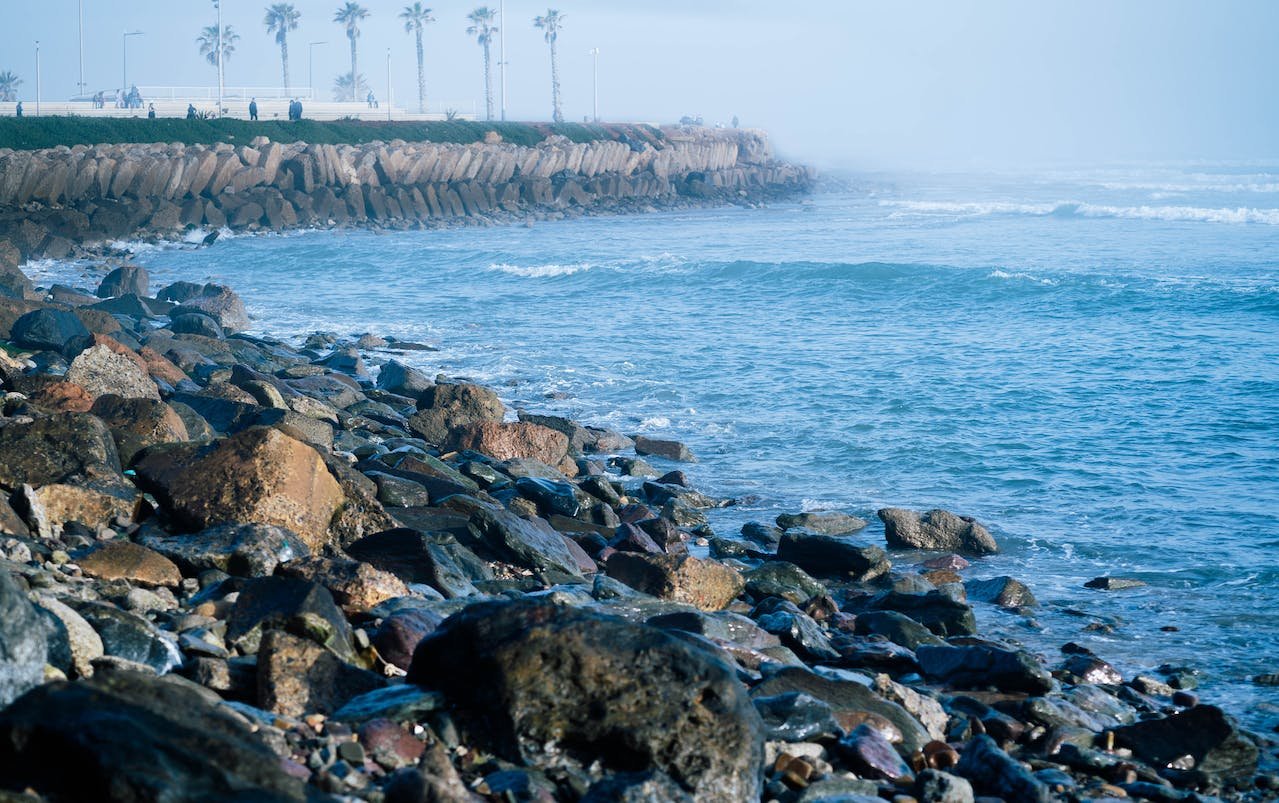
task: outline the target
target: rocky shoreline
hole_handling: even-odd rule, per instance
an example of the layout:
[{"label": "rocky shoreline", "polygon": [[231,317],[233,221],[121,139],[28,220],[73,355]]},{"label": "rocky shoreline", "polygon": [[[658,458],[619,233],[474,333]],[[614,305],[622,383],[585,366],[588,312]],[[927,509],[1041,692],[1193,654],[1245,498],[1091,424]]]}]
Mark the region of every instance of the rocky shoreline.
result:
[{"label": "rocky shoreline", "polygon": [[695,457],[681,443],[619,433],[528,410],[508,411],[492,389],[414,370],[407,355],[430,347],[366,335],[312,335],[301,347],[248,335],[244,305],[232,288],[179,282],[153,293],[142,267],[116,267],[97,288],[35,288],[16,266],[0,276],[0,489],[0,790],[0,801],[140,800],[625,801],[982,801],[1275,799],[1279,779],[1258,766],[1274,760],[1274,742],[1243,731],[1219,708],[1196,699],[1191,671],[1127,678],[1082,646],[1067,643],[1054,658],[979,635],[972,600],[1014,609],[1034,606],[1032,592],[1013,578],[973,579],[982,558],[1000,547],[981,523],[944,511],[880,510],[887,542],[869,543],[864,520],[838,511],[788,514],[724,538],[709,529],[704,510],[733,503],[691,488],[680,466]]}]

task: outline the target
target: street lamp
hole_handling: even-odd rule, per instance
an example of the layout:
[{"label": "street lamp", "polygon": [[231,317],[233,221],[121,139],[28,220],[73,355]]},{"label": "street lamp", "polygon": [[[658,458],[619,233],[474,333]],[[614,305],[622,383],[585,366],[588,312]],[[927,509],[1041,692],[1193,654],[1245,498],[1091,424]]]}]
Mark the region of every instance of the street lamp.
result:
[{"label": "street lamp", "polygon": [[505,122],[507,118],[506,87],[506,68],[505,45],[505,34],[506,28],[504,20],[504,0],[499,0],[499,55],[500,77],[500,119]]},{"label": "street lamp", "polygon": [[311,99],[314,100],[315,94],[313,79],[313,48],[318,45],[323,45],[328,43],[325,41],[309,42],[308,51],[308,84],[312,94]]},{"label": "street lamp", "polygon": [[223,33],[220,0],[212,0],[217,11],[217,60],[218,82],[218,117],[221,118],[223,114],[224,76],[223,61],[224,57],[223,50]]},{"label": "street lamp", "polygon": [[127,74],[127,44],[128,38],[134,36],[141,35],[145,32],[139,31],[124,31],[122,38],[122,78],[121,95],[127,92],[128,85]]},{"label": "street lamp", "polygon": [[598,47],[592,49],[587,53],[593,57],[593,119],[595,123],[599,123],[598,100],[598,58],[600,51]]},{"label": "street lamp", "polygon": [[36,116],[40,116],[41,106],[41,75],[40,52],[40,42],[36,39],[35,44],[36,72]]},{"label": "street lamp", "polygon": [[391,75],[391,49],[387,48],[387,80],[386,101],[388,106],[387,117],[389,123],[392,118]]},{"label": "street lamp", "polygon": [[78,25],[79,59],[79,78],[78,83],[79,93],[82,97],[87,94],[87,89],[84,79],[83,28],[83,0],[78,0]]}]

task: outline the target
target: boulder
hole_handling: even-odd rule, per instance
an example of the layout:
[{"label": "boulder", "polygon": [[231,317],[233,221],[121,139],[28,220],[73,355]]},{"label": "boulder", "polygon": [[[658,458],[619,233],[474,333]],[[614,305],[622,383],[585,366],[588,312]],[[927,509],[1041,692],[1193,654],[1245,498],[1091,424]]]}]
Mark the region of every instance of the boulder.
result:
[{"label": "boulder", "polygon": [[814,597],[827,593],[826,589],[821,583],[793,564],[782,561],[767,561],[758,568],[746,572],[744,576],[746,592],[757,600],[772,596],[783,598],[797,605],[802,605]]},{"label": "boulder", "polygon": [[913,651],[922,645],[942,645],[944,642],[923,625],[906,615],[895,611],[868,611],[857,615],[854,624],[854,632],[859,635],[881,636],[894,643]]},{"label": "boulder", "polygon": [[112,298],[127,295],[133,295],[139,298],[149,296],[149,275],[145,268],[138,266],[126,265],[112,270],[102,281],[97,288],[96,295],[100,298]]},{"label": "boulder", "polygon": [[991,603],[1004,608],[1014,608],[1031,607],[1037,605],[1037,600],[1026,585],[1008,575],[982,580],[975,580],[964,583],[967,596],[972,599]]},{"label": "boulder", "polygon": [[655,597],[686,603],[707,611],[722,610],[741,594],[745,586],[742,576],[735,570],[717,561],[700,559],[687,554],[671,555],[659,555],[634,552],[618,552],[607,558],[606,574],[637,590]]},{"label": "boulder", "polygon": [[28,403],[48,412],[90,412],[95,401],[92,395],[78,384],[64,381],[48,381],[42,383],[28,393]]},{"label": "boulder", "polygon": [[314,552],[320,550],[329,540],[328,527],[344,500],[342,490],[315,449],[272,428],[253,427],[211,444],[169,444],[151,447],[140,454],[135,463],[137,484],[152,493],[186,528],[201,529],[224,523],[252,523],[277,525],[295,532]]},{"label": "boulder", "polygon": [[358,560],[392,573],[407,583],[420,583],[432,586],[447,598],[470,596],[477,592],[469,576],[461,567],[462,562],[479,560],[445,533],[424,533],[410,528],[397,528],[367,536],[347,546],[345,551]]},{"label": "boulder", "polygon": [[139,537],[139,543],[170,559],[191,576],[212,568],[240,577],[259,577],[272,575],[279,564],[310,556],[310,548],[291,532],[278,526],[259,524],[223,524],[188,535],[171,535],[161,530],[144,528]]},{"label": "boulder", "polygon": [[856,532],[866,527],[867,521],[859,517],[836,511],[822,511],[796,514],[780,514],[776,520],[777,526],[783,530],[801,529],[814,533],[829,535],[838,535]]},{"label": "boulder", "polygon": [[1037,780],[1030,770],[1005,753],[992,738],[981,733],[968,742],[961,754],[960,760],[955,769],[957,774],[971,781],[976,790],[1011,801],[1024,801],[1028,803],[1050,803],[1054,798],[1048,786]]},{"label": "boulder", "polygon": [[859,544],[845,537],[833,536],[794,531],[784,533],[778,542],[777,559],[791,563],[816,576],[866,581],[886,573],[892,567],[883,550],[876,546]]},{"label": "boulder", "polygon": [[158,291],[156,298],[160,300],[180,304],[201,294],[203,286],[197,283],[182,281],[177,281]]},{"label": "boulder", "polygon": [[237,294],[228,287],[214,284],[205,284],[198,294],[190,296],[181,301],[181,305],[170,314],[175,315],[190,311],[202,313],[211,317],[224,329],[229,332],[239,332],[249,328],[250,322],[243,303]]},{"label": "boulder", "polygon": [[171,317],[169,329],[176,334],[190,334],[220,340],[224,338],[225,334],[221,326],[215,318],[203,313],[179,308]]},{"label": "boulder", "polygon": [[75,314],[67,310],[42,308],[25,313],[13,323],[9,339],[21,347],[34,350],[46,350],[58,352],[68,356],[75,353],[89,341],[90,332]]},{"label": "boulder", "polygon": [[930,680],[941,682],[958,689],[979,689],[994,688],[1001,691],[1044,694],[1052,690],[1054,685],[1051,675],[1029,653],[982,644],[960,645],[921,645],[915,650],[923,675]]},{"label": "boulder", "polygon": [[21,695],[43,682],[44,667],[47,659],[47,639],[37,611],[28,599],[24,590],[5,568],[0,568],[0,709],[8,705]]},{"label": "boulder", "polygon": [[696,458],[686,445],[678,441],[653,438],[639,434],[634,440],[634,447],[637,454],[643,456],[656,456],[679,462],[696,462]]},{"label": "boulder", "polygon": [[341,558],[313,557],[289,562],[277,570],[282,576],[299,578],[320,584],[329,590],[337,604],[349,613],[363,613],[389,599],[409,596],[410,592],[404,583],[393,574],[363,562]]},{"label": "boulder", "polygon": [[271,630],[264,635],[258,652],[257,673],[258,707],[274,713],[297,717],[313,713],[332,714],[353,698],[377,690],[386,684],[374,673],[348,664],[328,650],[312,641],[300,638],[278,630]]},{"label": "boulder", "polygon": [[192,688],[133,672],[115,671],[97,674],[91,682],[56,682],[40,687],[0,713],[0,786],[11,789],[32,788],[48,799],[71,800],[119,799],[145,803],[209,803],[216,800],[251,800],[275,803],[305,800],[303,782],[284,773],[278,756],[238,717],[212,704]]},{"label": "boulder", "polygon": [[1197,705],[1164,718],[1145,720],[1113,729],[1116,745],[1130,749],[1137,758],[1156,767],[1173,767],[1197,772],[1215,781],[1248,782],[1257,771],[1259,752],[1256,743],[1239,729],[1233,720],[1218,707],[1209,705]]},{"label": "boulder", "polygon": [[504,508],[480,502],[466,502],[459,500],[458,504],[465,507],[469,517],[469,523],[479,534],[483,547],[498,559],[523,568],[557,571],[580,577],[581,571],[576,560],[566,545],[563,537],[542,519],[523,519]]},{"label": "boulder", "polygon": [[181,574],[178,568],[171,560],[148,548],[128,541],[117,540],[109,542],[78,558],[77,563],[86,575],[105,580],[124,580],[146,586],[160,586],[177,587],[181,581]]},{"label": "boulder", "polygon": [[893,548],[953,551],[974,555],[996,554],[999,550],[997,543],[987,529],[970,517],[962,517],[944,510],[934,509],[921,514],[914,511],[897,508],[886,508],[878,511],[877,515],[884,522],[886,543]]},{"label": "boulder", "polygon": [[443,444],[453,427],[481,421],[501,422],[505,413],[505,409],[496,394],[488,388],[467,383],[433,385],[423,392],[418,403],[418,411],[408,421],[409,428],[417,435],[431,444]]},{"label": "boulder", "polygon": [[125,398],[111,393],[99,397],[93,404],[92,413],[99,418],[110,428],[122,465],[129,465],[137,454],[144,449],[155,444],[183,442],[188,441],[188,433],[184,422],[172,408],[158,400],[138,398]]},{"label": "boulder", "polygon": [[299,630],[313,641],[346,661],[354,661],[353,634],[350,625],[328,590],[318,584],[295,578],[274,576],[251,579],[244,585],[227,620],[226,639],[246,652],[256,652],[266,631],[274,630]]},{"label": "boulder", "polygon": [[[0,296],[18,299],[22,299],[34,296],[34,286],[28,277],[16,266],[0,260]],[[6,241],[0,241],[0,250],[9,245]]]},{"label": "boulder", "polygon": [[381,367],[377,379],[377,387],[397,394],[416,399],[434,385],[433,381],[421,371],[394,360],[390,360]]},{"label": "boulder", "polygon": [[158,387],[149,375],[144,362],[135,354],[128,356],[117,352],[106,345],[96,345],[81,352],[71,363],[66,375],[67,380],[81,386],[93,397],[110,394],[125,398],[160,399]]},{"label": "boulder", "polygon": [[149,620],[137,614],[123,610],[107,602],[73,600],[67,599],[67,603],[92,626],[101,639],[105,655],[148,666],[159,676],[167,673],[182,665],[182,655],[172,634],[161,630]]},{"label": "boulder", "polygon": [[597,774],[646,768],[666,774],[695,801],[727,803],[760,798],[763,731],[760,719],[730,667],[663,631],[589,611],[529,601],[479,603],[454,616],[418,646],[406,680],[444,692],[472,743],[508,759],[546,770],[567,766]]},{"label": "boulder", "polygon": [[879,611],[895,611],[906,615],[923,625],[940,637],[975,635],[977,631],[975,617],[970,606],[941,591],[932,591],[921,593],[886,591],[871,597],[865,604],[866,610]]},{"label": "boulder", "polygon": [[124,483],[115,442],[105,424],[95,416],[81,413],[61,413],[37,419],[28,423],[12,422],[0,429],[0,487],[10,491],[18,490],[23,484],[37,486],[68,481]]},{"label": "boulder", "polygon": [[77,483],[49,483],[36,488],[28,486],[23,489],[22,500],[26,508],[28,522],[41,538],[55,537],[69,522],[78,522],[94,530],[108,525],[116,518],[128,519],[132,517],[137,499],[136,491],[122,481],[118,484],[99,484],[95,486]]},{"label": "boulder", "polygon": [[521,422],[507,423],[496,421],[478,421],[454,426],[443,444],[446,449],[456,451],[470,449],[500,460],[524,458],[534,459],[553,467],[561,464],[568,455],[568,438],[561,433],[539,425]]}]

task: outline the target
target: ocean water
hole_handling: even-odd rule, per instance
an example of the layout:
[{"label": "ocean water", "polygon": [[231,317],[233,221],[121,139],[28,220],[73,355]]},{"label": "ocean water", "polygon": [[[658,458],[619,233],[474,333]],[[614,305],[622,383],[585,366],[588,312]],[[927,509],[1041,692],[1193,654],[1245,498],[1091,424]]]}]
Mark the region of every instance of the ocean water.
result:
[{"label": "ocean water", "polygon": [[[294,339],[319,328],[346,335],[368,331],[436,342],[442,350],[413,358],[423,369],[495,384],[512,407],[574,416],[587,423],[684,439],[701,459],[687,470],[705,492],[752,501],[710,514],[717,533],[734,535],[746,520],[770,521],[780,512],[837,507],[873,520],[863,538],[883,543],[874,511],[882,506],[943,507],[978,518],[996,534],[1004,553],[975,563],[970,578],[1009,574],[1028,583],[1042,604],[1031,619],[979,605],[981,626],[1053,655],[1065,641],[1084,643],[1130,675],[1168,664],[1199,667],[1202,694],[1265,729],[1279,721],[1279,690],[1251,685],[1250,677],[1279,667],[1279,165],[1192,165],[1102,169],[1014,175],[864,175],[803,203],[429,232],[306,234],[229,239],[204,250],[140,249],[155,286],[176,279],[226,281],[242,292],[259,332]],[[1106,594],[1082,586],[1103,573],[1144,580],[1147,587]],[[82,266],[44,266],[45,278],[78,278]]]}]

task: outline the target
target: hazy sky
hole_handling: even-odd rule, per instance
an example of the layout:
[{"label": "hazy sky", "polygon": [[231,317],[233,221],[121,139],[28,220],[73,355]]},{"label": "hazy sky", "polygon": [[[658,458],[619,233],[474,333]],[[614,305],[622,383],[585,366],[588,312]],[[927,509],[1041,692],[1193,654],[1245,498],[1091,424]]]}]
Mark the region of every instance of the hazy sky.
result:
[{"label": "hazy sky", "polygon": [[[606,119],[668,122],[687,114],[726,124],[736,114],[745,125],[766,127],[785,154],[825,164],[864,167],[954,167],[1133,160],[1244,160],[1279,156],[1279,3],[1274,0],[815,0],[793,4],[762,0],[557,0],[555,7],[567,16],[559,44],[566,117],[580,120],[591,111],[591,47],[599,47],[600,112]],[[116,87],[121,79],[121,34],[126,28],[146,31],[129,41],[129,81],[142,86],[216,84],[215,71],[197,52],[195,37],[215,17],[211,0],[84,0],[86,81],[92,89]],[[35,97],[34,40],[42,40],[43,97],[64,99],[74,93],[77,76],[76,0],[1,0],[0,68],[21,74],[23,98]],[[465,16],[477,3],[437,0],[426,36],[428,88],[434,108],[483,109],[482,51],[465,33]],[[547,9],[544,1],[506,0],[509,118],[546,119],[550,110],[549,50],[530,20]],[[414,44],[396,16],[405,2],[362,0],[372,13],[359,40],[362,70],[380,97],[386,96],[386,49],[392,50],[392,84],[398,102],[412,104],[417,96]],[[294,0],[303,18],[290,43],[292,83],[306,85],[309,41],[327,41],[314,49],[316,89],[329,93],[335,75],[349,70],[349,46],[342,30],[332,20],[338,0]],[[243,36],[227,67],[228,85],[280,86],[279,49],[261,26],[265,0],[223,0],[223,19]]]}]

